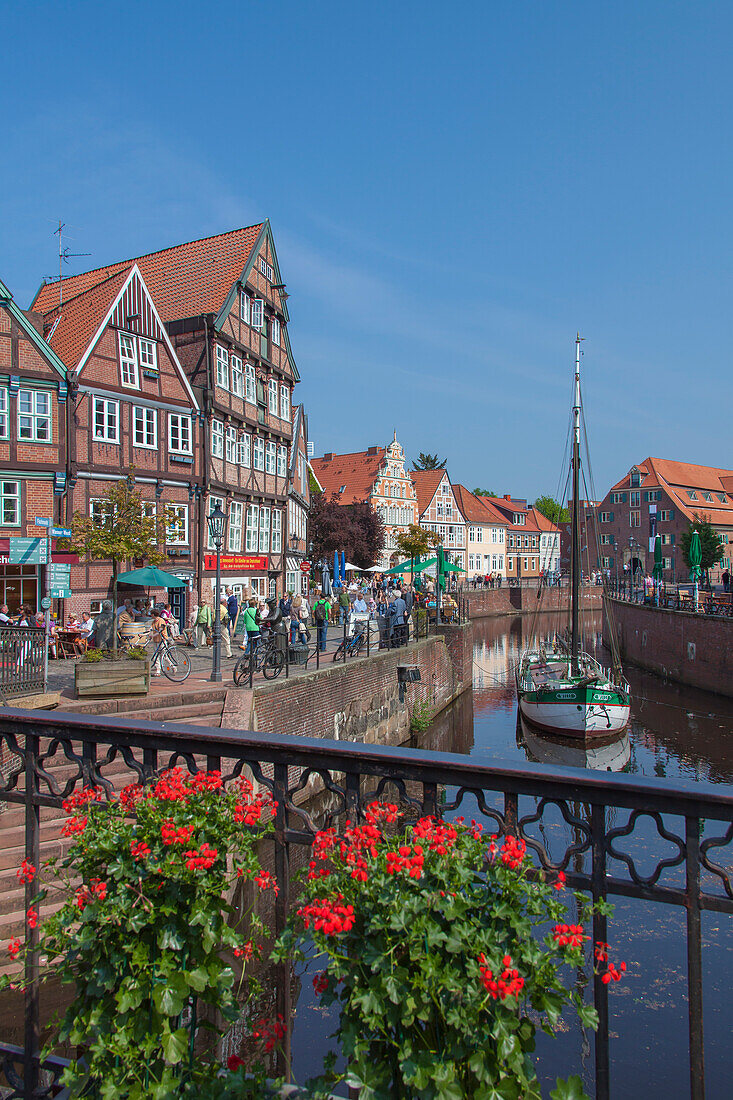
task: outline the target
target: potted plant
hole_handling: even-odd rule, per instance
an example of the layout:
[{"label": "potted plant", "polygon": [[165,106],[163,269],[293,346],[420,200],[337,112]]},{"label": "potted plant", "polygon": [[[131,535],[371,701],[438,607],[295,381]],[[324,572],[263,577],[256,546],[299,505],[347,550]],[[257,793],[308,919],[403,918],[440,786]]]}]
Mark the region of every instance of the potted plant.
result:
[{"label": "potted plant", "polygon": [[132,646],[122,658],[111,652],[93,648],[88,650],[75,666],[75,689],[77,697],[87,697],[138,694],[147,694],[150,687],[150,658],[144,647]]},{"label": "potted plant", "polygon": [[[217,1062],[214,1049],[201,1050],[195,1041],[199,1024],[215,1030],[214,1017],[230,1022],[241,1017],[240,997],[251,988],[248,961],[258,954],[259,919],[250,911],[244,933],[233,925],[241,916],[226,899],[233,885],[245,878],[263,890],[275,888],[274,877],[261,869],[256,852],[257,840],[272,830],[270,797],[254,793],[250,782],[240,778],[225,791],[218,771],[188,775],[176,767],[148,786],[130,785],[113,797],[98,789],[84,788],[63,803],[68,819],[61,833],[72,841],[66,855],[43,866],[42,876],[67,894],[62,907],[42,921],[37,948],[12,939],[8,949],[13,960],[34,948],[47,961],[44,973],[75,986],[75,995],[51,1040],[75,1046],[79,1054],[62,1076],[72,1095],[122,1100],[204,1095],[246,1075],[233,1064],[231,1074]],[[269,1096],[262,1068],[254,1077],[248,1072],[241,1096]],[[26,915],[30,928],[38,926],[40,907],[48,891],[44,888]],[[25,861],[17,873],[21,882],[33,881],[40,871]],[[276,1040],[281,1028],[259,1026],[264,1043]],[[13,974],[0,978],[0,987],[22,986],[23,979]]]},{"label": "potted plant", "polygon": [[[569,916],[562,871],[551,878],[526,866],[524,841],[513,836],[484,838],[480,824],[427,818],[400,827],[397,806],[374,803],[368,808],[364,825],[348,825],[341,836],[330,829],[317,834],[300,904],[277,949],[276,959],[303,958],[306,944],[324,958],[326,966],[313,982],[325,1005],[338,1003],[340,1014],[336,1036],[349,1070],[339,1075],[330,1068],[317,1084],[324,1089],[345,1078],[365,1100],[392,1100],[409,1097],[446,1100],[540,1097],[539,1085],[531,1057],[537,1026],[551,1034],[566,1006],[571,1005],[585,1027],[597,1028],[597,1012],[563,982],[564,968],[582,966],[589,937],[584,930],[592,910],[582,895],[570,895],[579,915]],[[606,983],[618,979],[626,966],[609,962],[607,944],[597,944],[591,957]],[[585,1096],[579,1076],[573,1076],[551,1093],[554,1100]]]}]

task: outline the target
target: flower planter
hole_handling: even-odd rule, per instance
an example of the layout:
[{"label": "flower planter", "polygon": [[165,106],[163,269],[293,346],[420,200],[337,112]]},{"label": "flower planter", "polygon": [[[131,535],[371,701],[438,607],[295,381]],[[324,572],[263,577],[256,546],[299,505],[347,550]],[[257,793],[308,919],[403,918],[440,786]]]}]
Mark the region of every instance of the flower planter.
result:
[{"label": "flower planter", "polygon": [[142,694],[147,694],[150,686],[150,660],[146,657],[143,661],[126,659],[115,661],[105,659],[97,662],[79,661],[75,667],[75,689],[77,698],[84,697]]}]

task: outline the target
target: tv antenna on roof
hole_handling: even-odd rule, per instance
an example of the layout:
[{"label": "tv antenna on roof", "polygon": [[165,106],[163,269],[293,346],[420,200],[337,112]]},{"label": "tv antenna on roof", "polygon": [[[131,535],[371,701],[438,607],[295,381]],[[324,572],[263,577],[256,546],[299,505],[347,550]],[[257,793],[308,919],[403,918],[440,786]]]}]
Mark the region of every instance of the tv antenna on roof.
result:
[{"label": "tv antenna on roof", "polygon": [[[62,266],[65,261],[68,265],[70,258],[91,255],[91,253],[71,253],[68,247],[63,247],[63,242],[62,233],[66,226],[66,223],[62,223],[59,218],[58,227],[54,232],[54,235],[58,234],[59,240],[59,272],[58,276],[59,290],[59,306],[63,305],[63,275]],[[69,237],[70,240],[74,238]],[[49,277],[52,279],[56,277]]]}]

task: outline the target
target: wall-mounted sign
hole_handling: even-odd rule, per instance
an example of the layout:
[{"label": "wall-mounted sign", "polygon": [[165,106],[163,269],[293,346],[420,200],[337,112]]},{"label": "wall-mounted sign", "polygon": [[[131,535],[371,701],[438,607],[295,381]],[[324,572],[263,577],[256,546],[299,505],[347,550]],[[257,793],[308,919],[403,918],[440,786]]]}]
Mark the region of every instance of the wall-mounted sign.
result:
[{"label": "wall-mounted sign", "polygon": [[10,537],[9,542],[9,564],[44,565],[48,563],[48,539],[32,538]]},{"label": "wall-mounted sign", "polygon": [[[267,555],[254,556],[231,554],[223,554],[220,559],[220,566],[223,571],[261,572],[268,570],[268,559]],[[204,566],[206,570],[216,570],[216,555],[207,553],[204,557]]]},{"label": "wall-mounted sign", "polygon": [[300,569],[302,573],[306,574],[310,572],[311,568],[311,563],[308,561],[302,561],[300,564]]},{"label": "wall-mounted sign", "polygon": [[60,527],[51,527],[51,534],[53,537],[64,538],[72,538],[72,531],[70,528]]},{"label": "wall-mounted sign", "polygon": [[52,587],[50,590],[50,595],[52,599],[66,599],[71,597],[72,593],[71,589],[67,587]]}]

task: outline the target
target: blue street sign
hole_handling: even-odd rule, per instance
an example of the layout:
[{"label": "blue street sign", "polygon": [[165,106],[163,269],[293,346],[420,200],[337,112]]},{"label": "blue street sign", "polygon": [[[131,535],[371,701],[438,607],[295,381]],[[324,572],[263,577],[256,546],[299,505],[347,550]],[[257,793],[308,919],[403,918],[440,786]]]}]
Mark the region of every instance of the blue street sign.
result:
[{"label": "blue street sign", "polygon": [[49,518],[35,516],[35,525],[43,527],[50,527],[53,521]]},{"label": "blue street sign", "polygon": [[64,538],[71,538],[72,534],[72,530],[68,528],[62,527],[51,527],[51,534],[53,537]]},{"label": "blue street sign", "polygon": [[71,565],[62,563],[52,563],[47,566],[49,583],[52,585],[61,585],[68,586],[70,582],[70,573]]},{"label": "blue street sign", "polygon": [[10,537],[9,542],[9,564],[44,565],[48,563],[48,540],[44,538],[28,538]]}]

